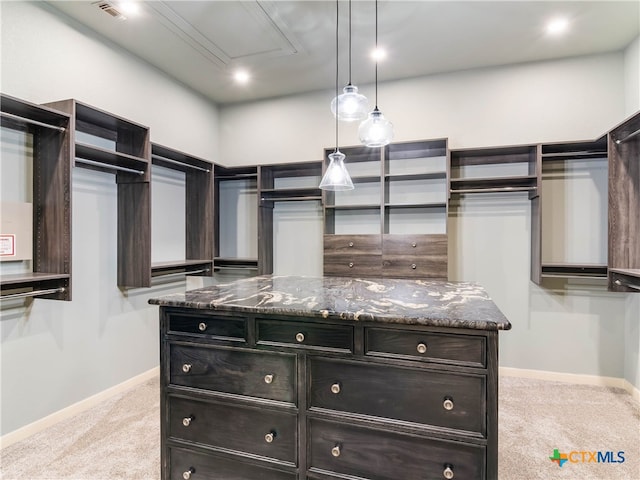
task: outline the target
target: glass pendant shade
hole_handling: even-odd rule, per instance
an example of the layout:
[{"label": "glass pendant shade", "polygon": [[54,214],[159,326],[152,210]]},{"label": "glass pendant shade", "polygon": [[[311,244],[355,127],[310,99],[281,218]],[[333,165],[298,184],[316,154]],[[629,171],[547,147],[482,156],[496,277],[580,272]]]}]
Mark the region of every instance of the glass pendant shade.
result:
[{"label": "glass pendant shade", "polygon": [[350,84],[345,86],[342,93],[334,98],[331,103],[331,111],[339,120],[349,122],[363,120],[367,115],[369,109],[368,105],[368,101],[366,97],[358,92],[358,87]]},{"label": "glass pendant shade", "polygon": [[376,107],[360,125],[358,132],[361,143],[368,147],[381,147],[390,143],[393,138],[393,124],[387,120],[377,107]]},{"label": "glass pendant shade", "polygon": [[336,151],[328,155],[330,162],[319,186],[320,189],[332,191],[341,191],[354,189],[354,186],[345,166],[344,161],[345,157],[346,156],[337,149]]}]

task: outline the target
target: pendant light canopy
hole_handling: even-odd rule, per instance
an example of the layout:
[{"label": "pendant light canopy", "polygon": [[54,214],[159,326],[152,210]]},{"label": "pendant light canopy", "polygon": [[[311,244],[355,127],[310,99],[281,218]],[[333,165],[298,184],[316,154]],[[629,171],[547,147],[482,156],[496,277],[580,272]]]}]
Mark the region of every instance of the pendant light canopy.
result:
[{"label": "pendant light canopy", "polygon": [[366,118],[369,107],[367,98],[358,92],[358,86],[352,85],[351,76],[351,36],[351,0],[349,0],[349,82],[343,89],[343,93],[338,95],[336,91],[336,96],[331,103],[331,111],[340,121],[350,122],[362,120]]},{"label": "pendant light canopy", "polygon": [[[393,140],[393,124],[387,120],[379,109],[377,104],[378,96],[378,60],[376,57],[375,68],[375,94],[376,104],[374,110],[369,114],[367,119],[360,124],[358,132],[361,143],[368,147],[381,147],[387,145]],[[378,1],[375,1],[375,48],[378,52]]]},{"label": "pendant light canopy", "polygon": [[335,87],[336,99],[333,100],[336,104],[335,129],[336,146],[334,152],[328,155],[330,162],[324,174],[319,187],[321,189],[331,191],[337,191],[352,190],[354,186],[344,163],[345,155],[339,151],[338,144],[338,134],[339,128],[338,121],[341,110],[341,102],[337,101],[338,95],[338,75],[339,71],[338,64],[338,44],[339,28],[338,17],[339,5],[338,0],[336,0],[336,68]]}]

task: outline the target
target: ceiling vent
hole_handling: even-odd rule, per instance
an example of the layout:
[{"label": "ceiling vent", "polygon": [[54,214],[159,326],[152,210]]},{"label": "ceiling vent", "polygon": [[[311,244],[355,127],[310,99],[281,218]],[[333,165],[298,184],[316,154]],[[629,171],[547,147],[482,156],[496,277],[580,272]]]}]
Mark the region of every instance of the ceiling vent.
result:
[{"label": "ceiling vent", "polygon": [[127,17],[121,12],[111,3],[107,1],[98,1],[91,4],[96,6],[103,11],[115,18],[121,20],[126,20]]}]

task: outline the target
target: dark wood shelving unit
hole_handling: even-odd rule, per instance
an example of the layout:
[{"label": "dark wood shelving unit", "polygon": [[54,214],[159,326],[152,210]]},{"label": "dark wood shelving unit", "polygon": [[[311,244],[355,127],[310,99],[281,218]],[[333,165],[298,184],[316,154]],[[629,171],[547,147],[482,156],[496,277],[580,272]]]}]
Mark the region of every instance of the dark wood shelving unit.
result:
[{"label": "dark wood shelving unit", "polygon": [[609,175],[608,182],[608,263],[610,272],[608,282],[609,290],[640,293],[640,232],[640,111],[611,130],[608,135]]},{"label": "dark wood shelving unit", "polygon": [[[273,211],[275,202],[308,201],[322,201],[322,191],[318,188],[322,175],[322,161],[317,161],[272,165],[263,165],[258,167],[258,194],[259,198],[258,221],[258,274],[273,274],[273,262],[274,258],[273,247]],[[287,182],[285,187],[280,186],[283,181]]]},{"label": "dark wood shelving unit", "polygon": [[[214,218],[213,222],[214,242],[214,248],[213,269],[214,273],[226,270],[234,270],[238,271],[242,270],[254,272],[258,270],[260,251],[263,248],[259,238],[256,238],[258,252],[256,257],[247,258],[241,257],[233,257],[221,255],[220,241],[221,225],[221,213],[228,211],[229,206],[222,204],[220,196],[221,188],[221,184],[225,182],[233,182],[242,181],[243,185],[252,190],[255,190],[257,198],[256,205],[259,203],[258,179],[258,166],[226,167],[214,164]],[[258,218],[258,228],[260,223]]]},{"label": "dark wood shelving unit", "polygon": [[[124,118],[72,99],[68,99],[45,104],[51,107],[64,111],[70,115],[71,145],[71,156],[75,166],[114,173],[118,191],[117,250],[118,254],[117,283],[120,288],[150,287],[151,283],[151,239],[150,178],[151,146],[148,128]],[[114,145],[112,149],[76,140],[77,132],[99,138],[101,142],[109,142]]]},{"label": "dark wood shelving unit", "polygon": [[[371,184],[359,203],[355,201],[360,193],[324,192],[325,227],[324,244],[324,270],[326,275],[367,276],[409,278],[435,278],[446,279],[448,275],[446,220],[448,209],[448,199],[449,155],[447,138],[430,140],[393,143],[384,148],[347,147],[342,149],[346,156],[347,169],[356,171],[351,177],[354,184]],[[372,233],[372,223],[361,231],[345,232],[336,227],[339,214],[365,218],[371,223],[376,216],[379,220],[375,226],[376,234]],[[375,203],[370,202],[379,184],[379,200]],[[358,164],[364,162],[370,163],[368,171],[359,168]],[[336,200],[338,195],[353,195],[353,198]],[[372,174],[374,169],[378,171],[377,176]],[[326,155],[332,151],[327,148]]]},{"label": "dark wood shelving unit", "polygon": [[71,262],[71,174],[72,122],[70,115],[54,109],[30,103],[17,98],[2,94],[0,98],[1,126],[31,134],[33,138],[33,237],[32,272],[4,275],[0,279],[2,298],[10,298],[19,289],[21,296],[70,301],[72,299]]},{"label": "dark wood shelving unit", "polygon": [[[547,234],[542,226],[542,203],[547,201],[539,191],[540,195],[532,200],[531,219],[531,280],[537,284],[541,284],[543,278],[607,278],[607,265],[596,263],[570,263],[544,262],[542,248],[543,239]],[[587,160],[601,160],[607,158],[607,138],[605,136],[595,140],[584,141],[564,142],[552,144],[543,144],[538,146],[540,161],[540,173],[563,169],[567,162]],[[541,176],[541,186],[544,181]]]},{"label": "dark wood shelving unit", "polygon": [[156,277],[182,274],[187,275],[211,276],[213,272],[214,240],[214,166],[212,162],[152,142],[151,154],[152,164],[185,173],[185,240],[186,246],[184,259],[171,262],[152,263],[152,277]]}]

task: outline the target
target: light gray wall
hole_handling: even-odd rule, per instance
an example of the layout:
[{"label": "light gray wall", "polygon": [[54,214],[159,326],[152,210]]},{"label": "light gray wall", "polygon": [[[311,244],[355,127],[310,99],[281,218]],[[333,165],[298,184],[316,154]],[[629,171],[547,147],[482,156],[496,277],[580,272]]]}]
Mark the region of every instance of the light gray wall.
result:
[{"label": "light gray wall", "polygon": [[[158,365],[158,309],[147,304],[148,298],[185,289],[185,281],[157,285],[151,288],[121,291],[116,286],[116,245],[117,193],[113,175],[74,168],[72,193],[73,285],[73,302],[43,300],[3,302],[0,312],[0,349],[1,389],[0,434],[5,434],[153,368]],[[3,93],[37,103],[74,97],[89,104],[151,127],[153,141],[211,160],[217,160],[218,111],[216,107],[160,72],[111,44],[104,42],[70,20],[59,16],[50,7],[24,2],[0,2],[2,29],[2,59],[1,89]],[[184,221],[184,181],[182,175],[154,167],[152,171],[152,255],[155,261],[184,259],[184,231],[175,227]],[[24,141],[3,144],[1,168],[2,195],[30,200],[30,169],[16,169],[16,165],[28,155],[29,144]],[[25,269],[25,265],[2,265],[2,271]],[[6,148],[12,149],[16,163],[7,154]]]},{"label": "light gray wall", "polygon": [[[601,135],[623,118],[625,113],[625,68],[623,52],[562,60],[466,71],[381,84],[379,88],[379,106],[395,127],[395,141],[448,137],[452,148],[472,147],[588,139]],[[221,158],[225,164],[280,163],[320,159],[324,148],[335,145],[333,119],[329,106],[333,93],[329,91],[220,108],[220,123]],[[357,125],[340,125],[341,145],[358,144]],[[370,84],[360,88],[370,98],[373,92]]]},{"label": "light gray wall", "polygon": [[640,35],[625,49],[625,101],[626,111],[629,116],[640,109]]},{"label": "light gray wall", "polygon": [[[525,194],[490,195],[469,196],[452,203],[448,224],[450,239],[450,279],[480,282],[512,322],[514,329],[501,335],[500,362],[503,366],[559,372],[626,378],[637,386],[638,341],[624,339],[638,327],[632,319],[635,300],[628,295],[608,293],[604,282],[547,282],[542,289],[529,281],[530,235],[530,204]],[[625,117],[628,99],[625,90],[635,77],[629,75],[628,55],[623,52],[552,61],[462,72],[390,83],[379,86],[380,107],[395,125],[396,141],[448,137],[452,148],[593,139],[603,134]],[[329,91],[221,108],[221,155],[228,164],[289,162],[320,159],[324,147],[333,145],[333,122],[328,106],[333,94]],[[607,178],[600,167],[588,173],[579,167],[566,173],[575,182],[571,185],[548,183],[545,250],[551,259],[606,261],[606,198]],[[356,126],[341,126],[341,144],[357,144]],[[308,248],[320,253],[322,240],[319,234]],[[581,201],[583,189],[589,188],[591,205]],[[580,232],[591,232],[592,242],[582,242]],[[573,212],[570,207],[590,207]],[[275,244],[286,241],[276,235]],[[371,95],[367,85],[363,93]]]}]

